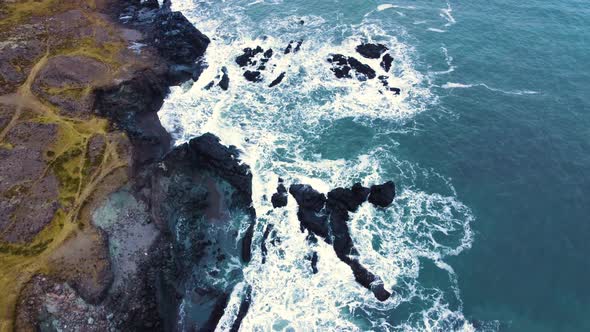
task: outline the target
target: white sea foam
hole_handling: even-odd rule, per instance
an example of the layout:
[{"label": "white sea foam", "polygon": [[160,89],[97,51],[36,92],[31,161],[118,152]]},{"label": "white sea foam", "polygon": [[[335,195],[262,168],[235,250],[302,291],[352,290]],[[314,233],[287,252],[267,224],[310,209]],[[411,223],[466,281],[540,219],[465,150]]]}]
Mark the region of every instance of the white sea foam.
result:
[{"label": "white sea foam", "polygon": [[[459,202],[448,179],[413,163],[398,160],[392,152],[391,142],[374,146],[349,159],[329,159],[316,151],[325,129],[336,122],[351,119],[367,127],[376,120],[394,123],[410,120],[437,100],[426,85],[426,77],[413,67],[413,50],[371,20],[357,26],[335,26],[319,16],[271,17],[253,23],[245,13],[248,2],[201,1],[197,7],[192,1],[173,1],[173,10],[180,10],[212,40],[206,54],[207,68],[199,80],[189,87],[174,87],[159,114],[162,123],[179,144],[206,131],[218,135],[224,144],[236,145],[242,152],[241,159],[251,167],[253,175],[253,203],[258,216],[253,243],[253,259],[244,269],[244,282],[235,289],[218,330],[227,330],[237,313],[240,296],[246,283],[252,287],[252,305],[242,324],[242,331],[258,331],[294,329],[298,331],[421,330],[439,330],[451,322],[463,322],[455,272],[443,262],[450,255],[457,255],[472,244],[470,224],[473,218],[469,209]],[[382,304],[371,293],[357,284],[349,267],[337,258],[332,247],[321,241],[311,246],[299,228],[296,202],[291,198],[286,208],[274,210],[267,199],[274,193],[279,175],[288,183],[307,183],[324,193],[338,186],[349,186],[357,180],[367,185],[395,178],[400,192],[392,208],[382,211],[365,204],[350,219],[351,235],[365,265],[383,279],[388,290],[397,285],[404,289]],[[386,93],[376,79],[363,82],[336,79],[325,59],[333,53],[358,56],[353,49],[361,42],[373,40],[386,44],[395,60],[389,78],[390,85],[402,88],[401,96]],[[254,84],[246,81],[234,60],[244,47],[273,48],[275,54],[267,65],[263,83]],[[418,280],[424,259],[431,262],[448,276],[449,284],[438,289],[425,288]],[[405,321],[367,318],[368,312],[392,316],[400,305],[419,302],[424,307]],[[260,242],[265,226],[272,223],[277,241],[268,244],[267,263],[261,264]],[[229,91],[223,91],[215,86],[209,90],[203,89],[210,81],[218,82],[222,66],[227,68],[230,78]],[[418,187],[426,180],[440,182],[446,189],[444,193],[434,194]],[[282,51],[289,41],[304,39],[301,52],[285,55]],[[313,275],[307,256],[313,251],[319,253],[318,273]],[[273,89],[266,86],[282,72],[287,72],[284,82]],[[382,74],[378,60],[359,58]],[[451,305],[445,293],[449,288],[456,297]],[[381,238],[381,244],[375,248],[373,241]],[[297,24],[299,19],[305,19],[304,27]],[[385,174],[392,167],[399,171]]]},{"label": "white sea foam", "polygon": [[444,18],[447,22],[445,25],[447,27],[456,24],[456,21],[452,14],[453,10],[449,2],[447,2],[447,8],[444,8],[440,10],[440,16]]},{"label": "white sea foam", "polygon": [[498,92],[505,94],[516,95],[530,95],[539,94],[540,92],[532,90],[504,90],[488,86],[487,84],[483,83],[471,84],[467,84],[451,82],[447,82],[440,87],[446,89],[463,89],[477,87],[482,87],[491,91]]}]

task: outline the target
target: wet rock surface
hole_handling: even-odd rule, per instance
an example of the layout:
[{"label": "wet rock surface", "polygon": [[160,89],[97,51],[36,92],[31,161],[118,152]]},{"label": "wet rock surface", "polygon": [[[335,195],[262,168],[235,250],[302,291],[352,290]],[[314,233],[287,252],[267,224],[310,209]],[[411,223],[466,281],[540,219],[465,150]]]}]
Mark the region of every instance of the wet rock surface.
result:
[{"label": "wet rock surface", "polygon": [[288,201],[288,197],[287,190],[282,181],[279,181],[279,185],[277,187],[277,192],[273,194],[271,198],[271,202],[273,206],[273,208],[279,208],[284,207],[287,205]]},{"label": "wet rock surface", "polygon": [[[247,231],[240,236],[240,230],[253,229],[255,217],[254,211],[251,206],[251,176],[248,166],[239,163],[239,155],[235,148],[223,146],[214,135],[206,134],[172,150],[154,170],[151,183],[151,198],[153,211],[158,225],[165,230],[172,245],[168,251],[171,258],[170,272],[163,281],[159,295],[163,299],[159,304],[173,307],[177,311],[166,317],[165,326],[172,327],[179,323],[177,315],[185,315],[185,324],[195,325],[204,331],[213,330],[224,312],[229,296],[236,284],[242,280],[242,269],[234,263],[236,259],[247,262],[251,254],[251,232]],[[180,305],[183,301],[190,304],[191,312],[180,312]],[[184,293],[176,295],[177,285],[183,285]]]},{"label": "wet rock surface", "polygon": [[369,66],[360,62],[360,61],[353,57],[346,56],[341,54],[333,54],[328,57],[327,61],[332,64],[332,70],[337,78],[353,78],[353,73],[357,79],[361,81],[375,78],[376,74],[374,70]]},{"label": "wet rock surface", "polygon": [[[357,257],[359,253],[355,248],[348,226],[349,212],[356,212],[359,206],[368,200],[374,204],[383,207],[388,206],[393,200],[391,187],[394,183],[390,181],[382,185],[373,185],[371,189],[364,187],[359,183],[354,184],[351,188],[337,188],[329,192],[327,196],[316,191],[311,186],[298,184],[291,185],[289,191],[299,206],[298,217],[301,223],[302,230],[307,229],[310,233],[322,237],[328,243],[332,245],[337,256],[340,260],[349,265],[357,282],[372,292],[379,301],[386,301],[391,295],[385,288],[381,279],[363,266],[359,261]],[[313,272],[317,274],[317,253],[312,253],[310,259]],[[376,195],[371,199],[371,192]]]},{"label": "wet rock surface", "polygon": [[381,44],[368,43],[364,43],[356,47],[356,51],[364,57],[372,59],[379,59],[383,53],[387,51],[388,49],[385,45]]}]

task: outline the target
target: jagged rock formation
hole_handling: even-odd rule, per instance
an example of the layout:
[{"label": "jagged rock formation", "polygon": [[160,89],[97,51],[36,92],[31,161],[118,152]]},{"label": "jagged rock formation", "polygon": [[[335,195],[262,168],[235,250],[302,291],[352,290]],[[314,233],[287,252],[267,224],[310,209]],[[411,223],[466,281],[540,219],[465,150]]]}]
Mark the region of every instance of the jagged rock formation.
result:
[{"label": "jagged rock formation", "polygon": [[[359,253],[354,246],[347,223],[349,219],[349,212],[356,212],[359,206],[368,200],[373,204],[380,207],[388,207],[392,202],[395,194],[394,183],[390,181],[382,185],[374,185],[369,189],[356,182],[351,189],[345,188],[337,188],[329,192],[327,197],[323,194],[316,191],[311,186],[298,184],[291,185],[289,191],[299,205],[298,216],[302,230],[306,229],[312,234],[322,237],[328,243],[332,245],[339,259],[351,267],[356,281],[364,287],[372,291],[376,298],[381,301],[387,300],[391,295],[385,288],[380,278],[365,268],[356,257]],[[314,273],[317,271],[317,254],[313,253],[310,259]]]}]

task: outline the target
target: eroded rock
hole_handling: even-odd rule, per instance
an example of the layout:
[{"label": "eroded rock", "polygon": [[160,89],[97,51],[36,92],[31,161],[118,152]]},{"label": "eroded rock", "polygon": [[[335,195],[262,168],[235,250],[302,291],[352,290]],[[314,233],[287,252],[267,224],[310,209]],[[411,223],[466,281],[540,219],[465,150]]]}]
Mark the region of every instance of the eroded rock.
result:
[{"label": "eroded rock", "polygon": [[387,51],[388,49],[385,45],[381,44],[369,43],[364,43],[356,47],[356,51],[364,57],[372,59],[379,59],[383,53]]}]

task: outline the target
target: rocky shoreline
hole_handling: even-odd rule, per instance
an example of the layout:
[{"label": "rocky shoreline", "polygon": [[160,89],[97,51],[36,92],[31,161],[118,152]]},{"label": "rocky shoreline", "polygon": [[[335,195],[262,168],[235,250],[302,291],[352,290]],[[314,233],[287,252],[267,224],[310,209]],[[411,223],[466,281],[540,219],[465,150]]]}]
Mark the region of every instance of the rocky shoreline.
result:
[{"label": "rocky shoreline", "polygon": [[[212,331],[217,327],[232,294],[243,280],[242,267],[251,260],[256,213],[252,205],[252,175],[234,146],[223,146],[215,135],[205,134],[172,149],[172,140],[156,116],[172,86],[199,78],[209,40],[180,13],[171,11],[167,0],[160,6],[156,0],[97,1],[93,3],[47,0],[32,8],[27,0],[0,5],[0,49],[0,289],[6,296],[0,300],[0,331],[43,330],[99,331],[174,330],[197,326],[199,331]],[[310,242],[317,236],[332,245],[339,259],[351,267],[356,280],[383,302],[391,296],[380,279],[360,264],[347,224],[350,213],[367,201],[380,208],[389,207],[396,193],[392,182],[366,188],[357,183],[351,188],[336,188],[325,196],[306,185],[292,184],[287,188],[281,179],[271,203],[275,209],[286,206],[290,194],[298,204],[302,231],[308,230]],[[354,58],[336,55],[327,60],[340,78],[374,79],[374,71]],[[244,55],[234,60],[241,66],[255,68],[244,72],[244,77],[256,83],[273,50],[244,49]],[[239,291],[241,302],[229,330],[238,331],[252,300],[252,288],[245,284]],[[368,58],[383,58],[384,68],[392,64],[383,45],[363,44],[357,52]],[[264,264],[267,246],[273,245],[272,225],[266,225],[261,245]],[[221,90],[227,90],[230,78],[222,67]],[[313,271],[317,273],[318,254],[309,257]],[[297,42],[283,52],[298,52],[303,41]],[[285,77],[283,72],[269,86],[279,85]]]}]

